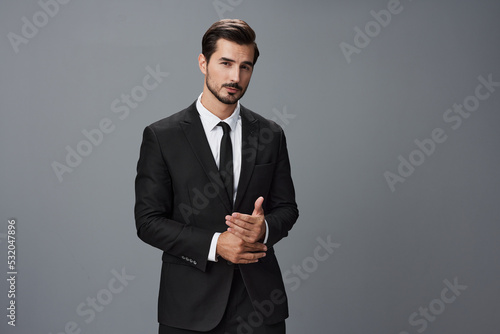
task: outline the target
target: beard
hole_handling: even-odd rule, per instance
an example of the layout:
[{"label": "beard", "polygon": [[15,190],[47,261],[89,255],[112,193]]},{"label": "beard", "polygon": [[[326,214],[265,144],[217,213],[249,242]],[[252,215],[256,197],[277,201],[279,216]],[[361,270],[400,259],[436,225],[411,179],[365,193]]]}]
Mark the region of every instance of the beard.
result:
[{"label": "beard", "polygon": [[[206,81],[207,87],[212,94],[222,103],[230,105],[234,104],[245,95],[246,89],[245,90],[240,86],[236,83],[227,83],[222,85],[218,91],[216,88],[217,84],[211,80],[211,78],[207,68],[207,72]],[[222,96],[220,93],[223,87],[227,87],[239,89],[239,92],[234,93],[230,93],[226,96]]]}]

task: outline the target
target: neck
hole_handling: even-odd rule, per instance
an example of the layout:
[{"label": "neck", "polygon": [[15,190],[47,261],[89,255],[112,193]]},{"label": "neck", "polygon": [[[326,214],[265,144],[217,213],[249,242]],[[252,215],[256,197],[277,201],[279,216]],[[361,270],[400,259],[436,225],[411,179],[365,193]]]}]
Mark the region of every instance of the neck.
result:
[{"label": "neck", "polygon": [[210,91],[207,87],[204,87],[203,93],[201,98],[201,102],[206,109],[216,116],[222,120],[226,119],[232,115],[237,105],[237,102],[233,104],[225,104],[219,101]]}]

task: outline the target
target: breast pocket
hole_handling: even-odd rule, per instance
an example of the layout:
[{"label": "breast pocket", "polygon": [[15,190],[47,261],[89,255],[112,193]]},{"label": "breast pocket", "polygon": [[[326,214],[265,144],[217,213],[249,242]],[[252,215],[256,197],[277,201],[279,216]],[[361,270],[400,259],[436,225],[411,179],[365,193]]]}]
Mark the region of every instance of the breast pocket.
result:
[{"label": "breast pocket", "polygon": [[259,196],[263,196],[266,198],[272,183],[275,167],[276,163],[271,163],[267,164],[255,165],[250,183],[248,189],[248,193],[253,195],[256,199]]}]

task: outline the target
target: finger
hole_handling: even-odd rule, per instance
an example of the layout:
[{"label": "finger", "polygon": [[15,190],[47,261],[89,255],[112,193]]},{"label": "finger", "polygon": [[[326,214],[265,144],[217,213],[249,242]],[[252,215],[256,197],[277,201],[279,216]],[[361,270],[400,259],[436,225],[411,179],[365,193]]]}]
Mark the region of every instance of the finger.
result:
[{"label": "finger", "polygon": [[258,263],[259,261],[259,259],[251,260],[243,259],[241,259],[235,262],[232,263],[239,264],[249,264]]},{"label": "finger", "polygon": [[249,244],[252,244],[255,240],[256,242],[256,237],[251,235],[251,234],[242,233],[233,228],[228,228],[228,232],[239,238],[245,242]]},{"label": "finger", "polygon": [[[231,222],[226,222],[229,231],[237,232],[239,234],[246,237],[255,238],[260,235],[261,230],[257,224],[251,224],[243,222],[239,221],[241,222],[237,222],[241,225]],[[250,240],[251,243],[252,242],[257,240]]]},{"label": "finger", "polygon": [[246,238],[243,234],[238,231],[237,229],[233,228],[232,229],[231,227],[227,229],[227,232],[229,232],[239,238],[244,240],[245,242],[244,238]]},{"label": "finger", "polygon": [[266,256],[266,253],[262,252],[258,253],[246,253],[241,256],[239,260],[239,263],[244,263],[242,264],[251,263],[255,263],[259,261],[259,259],[260,259]]},{"label": "finger", "polygon": [[252,216],[259,216],[264,215],[264,212],[262,207],[264,200],[265,199],[261,196],[255,201],[254,208],[254,209],[252,213]]},{"label": "finger", "polygon": [[239,220],[247,223],[254,224],[258,222],[261,218],[261,217],[238,213],[233,213],[230,219],[226,219],[233,222],[237,222]]},{"label": "finger", "polygon": [[234,220],[228,220],[226,221],[226,225],[229,225],[227,226],[237,228],[240,230],[251,230],[253,225],[250,223],[242,220],[236,219],[232,219]]},{"label": "finger", "polygon": [[238,234],[236,235],[239,236],[247,231],[247,230],[243,228],[232,222],[228,221],[226,221],[226,225],[228,226],[227,232],[228,231],[234,234]]},{"label": "finger", "polygon": [[256,243],[248,243],[245,245],[247,251],[255,253],[261,252],[265,252],[267,251],[267,247],[266,245],[259,242],[254,242]]}]

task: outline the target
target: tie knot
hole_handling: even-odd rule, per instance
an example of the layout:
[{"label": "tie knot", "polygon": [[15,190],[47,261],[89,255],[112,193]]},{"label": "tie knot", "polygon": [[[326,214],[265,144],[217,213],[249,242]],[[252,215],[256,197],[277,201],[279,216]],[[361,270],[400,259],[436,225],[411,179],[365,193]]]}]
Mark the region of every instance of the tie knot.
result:
[{"label": "tie knot", "polygon": [[218,123],[218,126],[221,126],[223,130],[224,134],[228,134],[231,130],[231,127],[226,122],[222,122],[222,121]]}]

